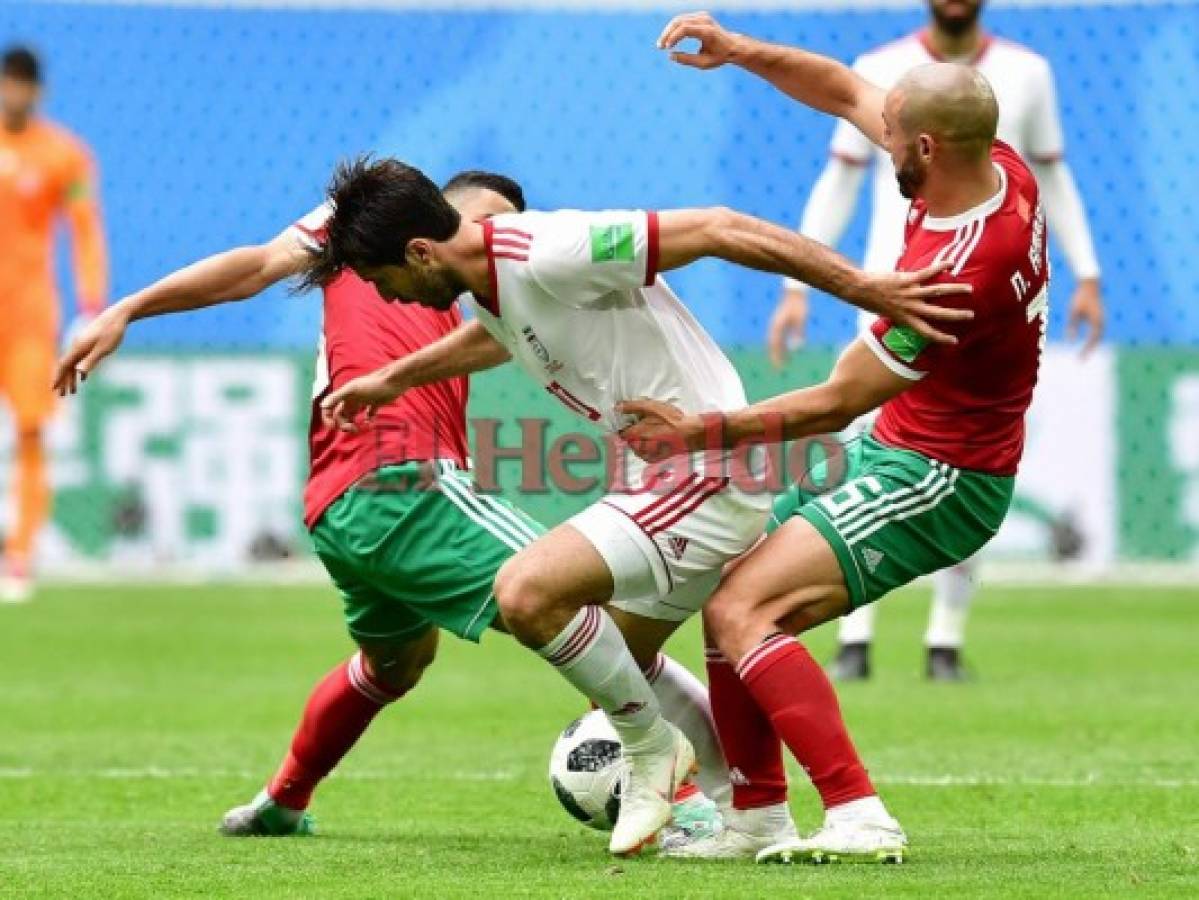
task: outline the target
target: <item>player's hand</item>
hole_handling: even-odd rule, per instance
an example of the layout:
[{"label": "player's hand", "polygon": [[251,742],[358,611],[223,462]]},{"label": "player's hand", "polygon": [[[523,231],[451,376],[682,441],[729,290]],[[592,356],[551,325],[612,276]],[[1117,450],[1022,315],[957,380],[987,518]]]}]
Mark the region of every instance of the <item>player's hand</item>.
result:
[{"label": "player's hand", "polygon": [[617,403],[617,412],[636,418],[635,422],[619,432],[620,436],[639,457],[649,462],[656,462],[672,458],[694,450],[704,449],[705,429],[702,417],[686,414],[672,404],[645,398]]},{"label": "player's hand", "polygon": [[1085,326],[1086,336],[1080,353],[1084,358],[1098,345],[1104,333],[1105,321],[1105,313],[1098,278],[1079,279],[1079,281],[1071,301],[1066,328],[1067,340],[1073,340],[1082,334]]},{"label": "player's hand", "polygon": [[785,363],[788,352],[804,344],[808,311],[807,291],[789,286],[784,292],[773,314],[768,327],[768,347],[771,363],[777,369],[781,369]]},{"label": "player's hand", "polygon": [[969,284],[940,282],[930,284],[926,283],[947,270],[954,264],[950,260],[913,272],[864,273],[860,290],[856,292],[853,301],[859,307],[887,319],[892,323],[910,328],[923,337],[936,343],[957,344],[957,337],[939,329],[936,325],[968,321],[974,317],[973,310],[939,305],[934,300],[971,293],[973,289]]},{"label": "player's hand", "polygon": [[[405,390],[382,372],[373,372],[351,380],[341,387],[332,391],[321,400],[321,415],[326,424],[344,432],[353,434],[371,426],[379,408],[393,401]],[[362,426],[358,421],[361,416],[363,420]]]},{"label": "player's hand", "polygon": [[103,359],[112,354],[121,345],[128,322],[127,318],[118,305],[108,308],[80,328],[72,328],[73,337],[68,333],[69,345],[55,367],[53,387],[60,397],[76,393],[80,385]]},{"label": "player's hand", "polygon": [[698,52],[692,53],[677,51],[671,53],[671,59],[680,64],[704,70],[716,68],[730,61],[733,57],[740,36],[723,28],[711,15],[703,11],[678,15],[670,21],[659,36],[657,43],[658,49],[671,49],[687,38],[694,38],[700,42]]}]

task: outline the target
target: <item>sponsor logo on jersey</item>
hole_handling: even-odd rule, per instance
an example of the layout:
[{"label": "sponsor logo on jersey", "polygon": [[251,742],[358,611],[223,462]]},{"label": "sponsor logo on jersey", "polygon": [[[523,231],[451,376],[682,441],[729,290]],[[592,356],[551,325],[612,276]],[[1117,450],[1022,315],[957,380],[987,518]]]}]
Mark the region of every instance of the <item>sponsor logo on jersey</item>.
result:
[{"label": "sponsor logo on jersey", "polygon": [[907,363],[913,362],[923,349],[927,346],[928,340],[910,328],[902,326],[891,326],[885,334],[882,341],[885,347],[899,359]]},{"label": "sponsor logo on jersey", "polygon": [[592,263],[596,263],[622,261],[631,263],[635,257],[633,224],[625,222],[602,226],[592,226],[590,230]]},{"label": "sponsor logo on jersey", "polygon": [[862,550],[862,558],[869,572],[873,575],[885,557],[883,553],[873,548],[867,547]]},{"label": "sponsor logo on jersey", "polygon": [[681,560],[689,543],[689,539],[685,537],[675,536],[669,536],[668,541],[671,552],[676,560]]}]

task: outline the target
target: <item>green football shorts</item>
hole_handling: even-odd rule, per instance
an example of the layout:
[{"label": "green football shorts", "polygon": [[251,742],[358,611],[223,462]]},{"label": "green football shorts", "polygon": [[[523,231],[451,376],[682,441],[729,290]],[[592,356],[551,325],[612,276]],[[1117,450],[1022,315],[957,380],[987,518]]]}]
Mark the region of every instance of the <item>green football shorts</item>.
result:
[{"label": "green football shorts", "polygon": [[844,480],[836,486],[826,484],[832,463],[823,459],[811,471],[809,490],[797,483],[777,499],[768,531],[772,531],[796,514],[811,523],[832,546],[846,580],[852,609],[869,603],[920,576],[967,560],[993,537],[1005,517],[1013,495],[1014,478],[958,469],[910,450],[887,447],[867,435],[846,445]]},{"label": "green football shorts", "polygon": [[343,597],[348,631],[357,641],[407,640],[435,626],[476,643],[498,614],[492,587],[498,569],[509,557],[544,533],[544,528],[503,499],[477,492],[469,476],[449,461],[431,463],[411,462],[380,468],[351,487],[327,509],[311,532],[316,552]]}]

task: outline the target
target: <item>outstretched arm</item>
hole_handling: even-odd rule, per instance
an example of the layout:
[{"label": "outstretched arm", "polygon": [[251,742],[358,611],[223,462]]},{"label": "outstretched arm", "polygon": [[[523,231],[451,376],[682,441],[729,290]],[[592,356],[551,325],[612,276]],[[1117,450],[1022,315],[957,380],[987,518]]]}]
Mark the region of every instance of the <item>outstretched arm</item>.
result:
[{"label": "outstretched arm", "polygon": [[735,412],[686,415],[672,405],[652,400],[628,401],[619,405],[619,412],[638,417],[638,421],[620,434],[635,452],[652,461],[677,454],[682,446],[690,450],[707,450],[732,447],[742,444],[786,440],[841,431],[860,415],[878,407],[910,386],[914,382],[890,370],[861,339],[856,339],[841,356],[827,381],[818,385],[774,397]]},{"label": "outstretched arm", "polygon": [[671,56],[677,63],[701,69],[711,69],[730,63],[761,77],[789,96],[815,109],[849,121],[874,143],[881,146],[883,141],[883,90],[860,77],[848,67],[833,59],[796,48],[768,43],[726,30],[709,13],[690,13],[675,17],[664,29],[658,41],[659,49],[673,49],[684,39],[693,38],[701,43],[696,53],[674,51]]},{"label": "outstretched arm", "polygon": [[142,318],[203,308],[223,302],[249,298],[276,283],[303,270],[308,252],[289,229],[266,244],[240,247],[211,256],[177,271],[106,309],[77,335],[55,369],[54,386],[59,394],[74,393],[79,383],[105,358],[118,348],[129,323]]},{"label": "outstretched arm", "polygon": [[357,418],[365,411],[368,424],[373,419],[378,409],[394,400],[408,389],[493,368],[509,360],[511,354],[477,321],[471,321],[419,350],[363,376],[353,379],[324,397],[321,402],[322,414],[326,422],[350,433],[358,431]]},{"label": "outstretched arm", "polygon": [[919,335],[941,343],[956,343],[956,339],[930,323],[964,321],[974,316],[970,310],[936,305],[929,300],[971,292],[967,284],[922,284],[948,268],[944,263],[913,272],[865,273],[830,248],[794,232],[749,215],[722,208],[666,211],[659,214],[659,269],[666,270],[681,267],[703,257],[713,256],[750,268],[792,277],[840,298],[857,307],[915,330]]}]

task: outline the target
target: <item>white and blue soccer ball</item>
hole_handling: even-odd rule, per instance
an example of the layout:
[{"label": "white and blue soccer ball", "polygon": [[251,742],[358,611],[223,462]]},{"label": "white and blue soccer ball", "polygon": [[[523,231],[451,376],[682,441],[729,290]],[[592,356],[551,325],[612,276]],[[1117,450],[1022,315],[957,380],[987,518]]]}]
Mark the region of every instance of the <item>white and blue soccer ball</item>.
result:
[{"label": "white and blue soccer ball", "polygon": [[619,814],[621,794],[627,778],[628,764],[624,758],[619,738],[602,711],[593,710],[571,723],[560,735],[551,754],[549,772],[551,785],[558,799],[569,814],[587,826],[598,830],[611,831]]}]

